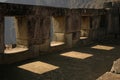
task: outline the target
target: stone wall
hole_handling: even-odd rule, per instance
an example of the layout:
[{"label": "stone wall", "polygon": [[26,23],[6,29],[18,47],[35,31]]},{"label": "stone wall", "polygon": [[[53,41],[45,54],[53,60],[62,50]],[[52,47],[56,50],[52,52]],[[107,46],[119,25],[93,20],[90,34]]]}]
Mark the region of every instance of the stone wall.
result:
[{"label": "stone wall", "polygon": [[[74,9],[74,10],[62,8],[45,7],[37,6],[32,6],[9,4],[1,4],[0,9],[1,11],[5,10],[7,10],[2,13],[0,13],[1,14],[0,21],[0,35],[1,33],[0,40],[0,52],[3,53],[4,53],[4,30],[4,16],[14,16],[16,17],[17,31],[17,44],[20,45],[24,45],[28,47],[29,49],[28,51],[32,53],[32,54],[29,55],[38,56],[40,55],[42,51],[44,52],[48,52],[60,50],[73,47],[73,46],[80,45],[78,44],[81,40],[80,39],[81,34],[80,30],[83,29],[87,29],[88,30],[86,35],[88,36],[89,42],[97,39],[101,39],[101,37],[105,36],[106,30],[106,28],[100,26],[101,22],[101,15],[105,15],[107,14],[103,11],[105,10],[98,10],[80,9]],[[51,20],[52,16],[55,20],[54,24],[55,28],[55,35],[58,41],[64,41],[65,43],[65,44],[61,46],[53,47],[50,46],[51,38],[50,34],[51,28]],[[116,21],[119,19],[116,17],[114,17],[114,20]],[[119,25],[116,22],[114,26]],[[88,43],[87,40],[86,43]],[[81,17],[84,16],[86,17]],[[116,28],[115,30],[117,30]]]},{"label": "stone wall", "polygon": [[5,47],[4,42],[4,17],[2,16],[0,16],[0,53],[3,54],[4,52]]}]

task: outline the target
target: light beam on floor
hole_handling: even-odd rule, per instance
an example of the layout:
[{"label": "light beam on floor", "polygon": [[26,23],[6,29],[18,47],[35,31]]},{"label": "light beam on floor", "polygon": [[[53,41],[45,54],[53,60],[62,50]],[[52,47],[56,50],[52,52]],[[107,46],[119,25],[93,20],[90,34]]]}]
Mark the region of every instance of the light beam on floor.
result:
[{"label": "light beam on floor", "polygon": [[44,62],[38,61],[34,62],[33,62],[22,65],[18,66],[18,68],[20,68],[34,73],[40,74],[47,73],[47,72],[60,68],[57,66],[55,66]]},{"label": "light beam on floor", "polygon": [[89,57],[90,57],[94,56],[91,54],[79,52],[75,51],[70,51],[72,52],[67,52],[59,55],[61,55],[62,56],[74,58],[81,59],[85,59]]},{"label": "light beam on floor", "polygon": [[90,47],[94,49],[105,50],[110,51],[108,50],[112,50],[116,47],[102,45],[97,45],[92,47]]}]

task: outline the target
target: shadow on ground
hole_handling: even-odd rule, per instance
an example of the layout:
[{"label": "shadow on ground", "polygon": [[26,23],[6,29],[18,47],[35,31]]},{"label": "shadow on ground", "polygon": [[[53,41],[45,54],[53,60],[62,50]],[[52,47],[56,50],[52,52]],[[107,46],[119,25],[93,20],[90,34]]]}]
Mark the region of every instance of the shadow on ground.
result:
[{"label": "shadow on ground", "polygon": [[[120,47],[119,45],[107,44],[100,44],[98,45],[110,46],[114,48],[112,49],[108,50],[96,49],[91,47],[95,46],[99,44],[95,44],[85,47],[81,47],[58,52],[45,55],[43,55],[36,59],[28,60],[14,64],[8,65],[2,65],[0,70],[1,78],[0,80],[95,80],[106,72],[111,70],[112,65],[113,61],[114,61],[119,58],[120,58]],[[89,54],[86,58],[85,55],[81,56],[83,54]],[[68,52],[68,56],[62,54],[67,54]],[[73,57],[69,57],[71,56],[75,56]],[[74,55],[71,54],[73,53]],[[69,54],[70,52],[70,55]]]}]

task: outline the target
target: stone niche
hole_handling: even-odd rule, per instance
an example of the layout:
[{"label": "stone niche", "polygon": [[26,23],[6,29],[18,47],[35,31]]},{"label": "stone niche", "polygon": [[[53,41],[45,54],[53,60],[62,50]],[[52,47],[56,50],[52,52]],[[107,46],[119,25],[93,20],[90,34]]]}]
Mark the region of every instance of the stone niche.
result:
[{"label": "stone niche", "polygon": [[17,36],[16,34],[17,41],[17,45],[23,45],[24,47],[28,47],[28,30],[27,23],[27,19],[24,15],[23,17],[19,17],[15,18],[16,24],[16,30]]},{"label": "stone niche", "polygon": [[87,16],[82,16],[81,19],[81,30],[80,28],[81,35],[79,36],[84,37],[88,37],[90,28],[90,18]]},{"label": "stone niche", "polygon": [[64,44],[65,40],[65,17],[63,16],[60,16],[56,17],[52,17],[51,20],[51,25],[50,34],[51,46],[59,45],[60,44]]}]

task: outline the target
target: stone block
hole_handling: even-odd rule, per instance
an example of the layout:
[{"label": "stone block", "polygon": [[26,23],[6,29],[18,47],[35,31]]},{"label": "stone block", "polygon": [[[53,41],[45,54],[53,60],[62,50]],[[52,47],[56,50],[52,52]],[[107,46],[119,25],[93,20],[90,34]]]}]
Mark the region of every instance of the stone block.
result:
[{"label": "stone block", "polygon": [[46,52],[47,51],[50,49],[50,40],[49,39],[44,42],[46,43],[40,44],[40,48],[39,46],[40,50],[40,51]]},{"label": "stone block", "polygon": [[40,45],[33,45],[32,48],[33,55],[34,57],[38,57],[40,53]]},{"label": "stone block", "polygon": [[65,32],[65,17],[63,16],[61,17],[54,17],[52,18],[54,31],[56,33],[61,33]]},{"label": "stone block", "polygon": [[64,33],[55,33],[55,41],[64,42],[64,39],[65,41]]},{"label": "stone block", "polygon": [[106,73],[97,79],[95,80],[120,80],[120,74],[115,74],[110,72],[106,72]]},{"label": "stone block", "polygon": [[65,34],[65,41],[66,39],[65,43],[68,48],[71,48],[72,46],[72,33],[68,33],[70,34]]},{"label": "stone block", "polygon": [[120,59],[119,59],[115,61],[114,61],[111,71],[112,72],[118,74],[120,74]]}]

